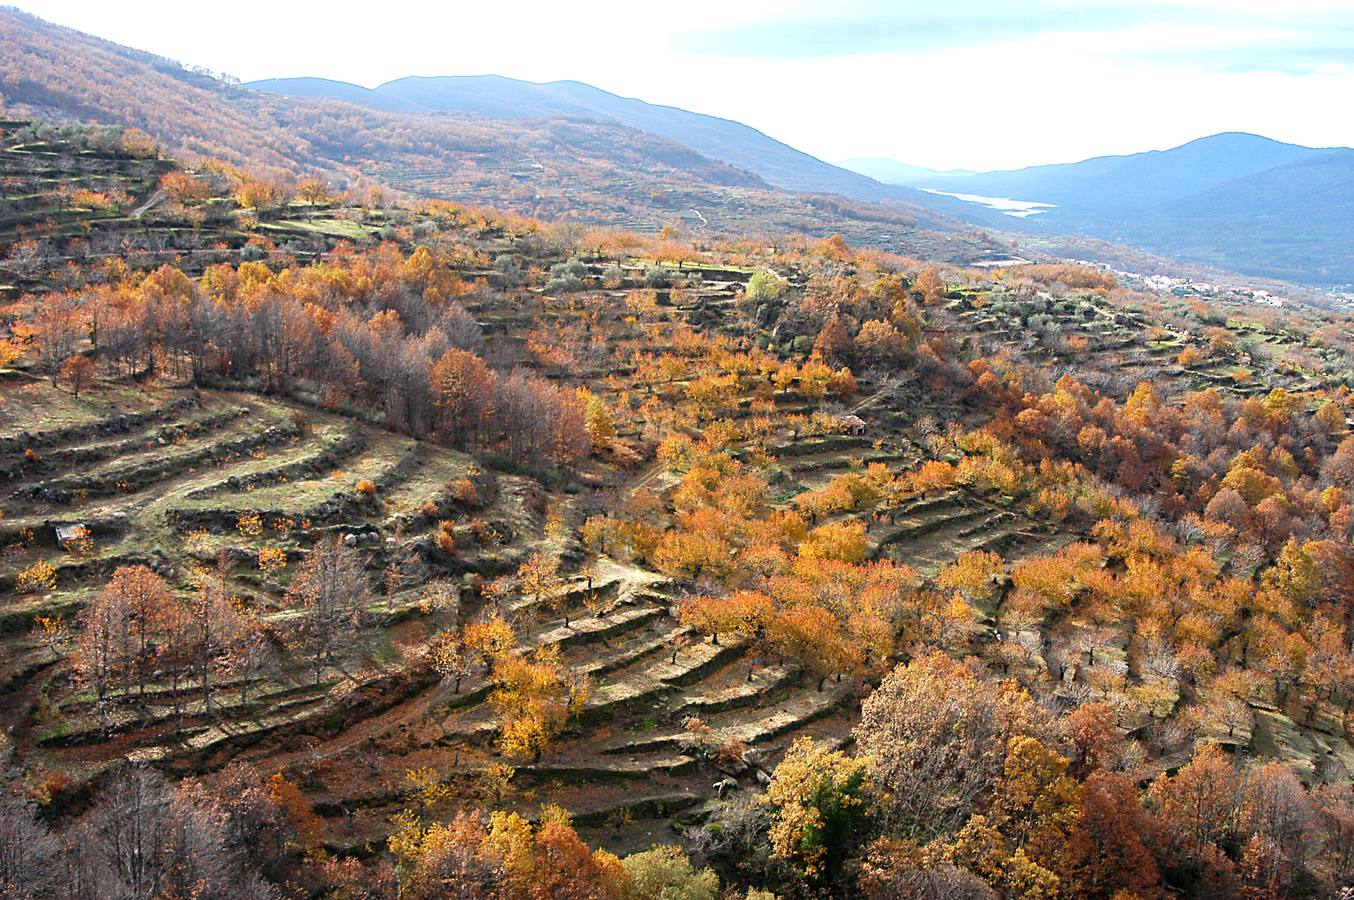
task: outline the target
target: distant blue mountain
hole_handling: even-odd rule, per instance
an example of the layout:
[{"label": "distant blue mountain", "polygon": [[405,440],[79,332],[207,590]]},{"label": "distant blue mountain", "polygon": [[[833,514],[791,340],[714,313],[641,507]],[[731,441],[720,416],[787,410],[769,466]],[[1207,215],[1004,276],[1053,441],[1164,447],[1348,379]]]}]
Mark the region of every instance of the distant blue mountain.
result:
[{"label": "distant blue mountain", "polygon": [[310,77],[268,79],[249,83],[245,86],[259,91],[293,97],[333,99],[388,111],[415,111],[418,107],[412,107],[402,100],[386,96],[378,91],[341,81]]},{"label": "distant blue mountain", "polygon": [[1173,149],[959,177],[931,177],[912,183],[949,192],[1049,203],[1056,206],[1012,226],[1025,231],[1083,234],[1142,247],[1179,258],[1217,265],[1241,272],[1322,284],[1354,284],[1354,150],[1309,148],[1244,133],[1225,133],[1199,139]]},{"label": "distant blue mountain", "polygon": [[961,170],[942,171],[914,165],[887,158],[871,157],[844,160],[837,163],[840,167],[866,176],[887,184],[911,184],[942,177],[974,175],[973,171]]},{"label": "distant blue mountain", "polygon": [[1172,149],[1119,156],[1098,157],[1075,163],[1039,166],[1010,171],[922,179],[916,182],[926,187],[950,191],[1052,203],[1062,208],[1096,210],[1127,210],[1164,203],[1212,188],[1219,184],[1320,155],[1326,151],[1275,141],[1261,136],[1236,132],[1208,136]]}]

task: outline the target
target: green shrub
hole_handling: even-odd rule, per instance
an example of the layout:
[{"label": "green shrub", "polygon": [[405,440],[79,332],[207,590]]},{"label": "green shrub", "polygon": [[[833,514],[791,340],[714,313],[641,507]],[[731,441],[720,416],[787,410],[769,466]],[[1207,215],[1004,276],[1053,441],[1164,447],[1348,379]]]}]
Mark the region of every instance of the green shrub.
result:
[{"label": "green shrub", "polygon": [[549,278],[546,284],[546,290],[558,292],[569,292],[582,290],[589,275],[586,265],[580,260],[575,257],[565,262],[557,264],[551,268]]},{"label": "green shrub", "polygon": [[782,296],[786,284],[772,272],[760,271],[750,277],[745,289],[745,295],[750,300],[757,301],[772,300]]}]

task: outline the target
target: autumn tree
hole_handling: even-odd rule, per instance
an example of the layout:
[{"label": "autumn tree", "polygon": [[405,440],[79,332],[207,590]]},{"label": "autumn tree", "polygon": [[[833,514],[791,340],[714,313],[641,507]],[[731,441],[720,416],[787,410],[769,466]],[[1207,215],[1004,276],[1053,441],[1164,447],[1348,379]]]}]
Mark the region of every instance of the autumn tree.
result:
[{"label": "autumn tree", "polygon": [[967,601],[980,607],[986,607],[994,601],[999,591],[1004,573],[1004,562],[998,554],[980,550],[963,554],[939,572],[936,578],[936,586],[955,591]]},{"label": "autumn tree", "polygon": [[908,339],[904,335],[893,323],[881,320],[871,320],[863,323],[855,339],[855,346],[859,354],[865,361],[878,366],[895,366],[906,360],[911,350]]},{"label": "autumn tree", "polygon": [[530,657],[517,653],[507,654],[496,663],[493,674],[495,687],[489,699],[500,720],[499,746],[506,755],[514,757],[530,756],[537,762],[570,718],[580,713],[589,694],[589,685],[561,661],[557,645],[537,649]]},{"label": "autumn tree", "polygon": [[48,374],[53,387],[57,386],[64,367],[75,354],[81,333],[81,319],[79,307],[74,299],[68,295],[59,293],[46,295],[37,309],[35,327],[39,364]]},{"label": "autumn tree", "polygon": [[122,566],[115,570],[108,582],[80,614],[75,650],[78,670],[94,685],[97,695],[102,699],[110,687],[120,685],[125,678],[137,685],[139,694],[144,695],[146,683],[157,657],[163,654],[161,638],[168,618],[177,604],[177,599],[165,580],[145,566]]},{"label": "autumn tree", "polygon": [[399,862],[398,868],[400,895],[412,898],[432,898],[455,897],[474,898],[494,896],[502,881],[497,858],[487,845],[488,833],[475,813],[463,811],[450,822],[434,822],[427,826],[411,821],[402,822],[403,827],[391,836],[390,845]]},{"label": "autumn tree", "polygon": [[772,272],[765,270],[759,270],[750,277],[745,288],[745,297],[754,302],[760,302],[777,299],[782,295],[785,289],[785,282]]},{"label": "autumn tree", "polygon": [[865,558],[868,545],[863,522],[832,522],[817,527],[810,532],[799,547],[799,554],[806,559],[815,560],[835,560],[851,563],[861,563]]},{"label": "autumn tree", "polygon": [[1313,850],[1312,831],[1314,812],[1312,799],[1290,767],[1277,761],[1251,763],[1247,772],[1237,822],[1240,832],[1264,849],[1262,864],[1248,873],[1254,881],[1277,896],[1290,896],[1293,892]]},{"label": "autumn tree", "polygon": [[570,597],[559,575],[559,556],[538,552],[533,554],[519,566],[516,576],[521,591],[533,604],[548,603],[555,611],[563,613],[565,627],[569,627],[569,611]]},{"label": "autumn tree", "polygon": [[1314,831],[1318,842],[1317,852],[1321,860],[1335,878],[1344,880],[1354,871],[1354,786],[1344,782],[1318,786],[1313,792],[1316,819]]},{"label": "autumn tree", "polygon": [[237,605],[235,611],[239,619],[239,628],[229,647],[226,668],[238,678],[241,703],[247,704],[249,700],[249,690],[274,661],[273,648],[265,626],[256,613]]},{"label": "autumn tree", "polygon": [[289,193],[286,187],[277,182],[261,178],[247,178],[235,192],[235,200],[244,208],[260,211],[284,205],[289,201]]},{"label": "autumn tree", "polygon": [[602,449],[610,445],[618,434],[612,414],[604,400],[596,394],[585,389],[579,389],[578,396],[583,405],[586,431],[594,449]]},{"label": "autumn tree", "polygon": [[1038,739],[1029,735],[1015,735],[1008,740],[1002,774],[987,816],[1014,853],[1023,853],[1033,864],[1056,875],[1062,864],[1068,839],[1080,810],[1080,786],[1068,773],[1068,760]]},{"label": "autumn tree", "polygon": [[1235,763],[1217,744],[1207,744],[1197,750],[1192,760],[1173,775],[1162,774],[1152,783],[1148,796],[1151,808],[1165,835],[1183,855],[1206,865],[1221,858],[1220,845],[1234,835],[1242,796],[1242,780]]},{"label": "autumn tree", "polygon": [[486,675],[493,673],[496,666],[510,655],[515,647],[516,634],[514,628],[499,614],[495,613],[468,624],[463,628],[462,639],[469,651],[475,654],[483,664]]},{"label": "autumn tree", "polygon": [[252,668],[254,663],[252,643],[259,638],[251,632],[252,624],[240,611],[233,598],[217,585],[204,583],[192,598],[184,604],[191,645],[190,662],[197,675],[206,714],[211,717],[213,696],[212,679],[213,674],[228,675],[239,669]]},{"label": "autumn tree", "polygon": [[495,377],[480,358],[469,352],[453,348],[448,350],[431,366],[428,377],[435,404],[440,412],[441,429],[447,433],[456,447],[478,443],[486,439],[495,410]]},{"label": "autumn tree", "polygon": [[533,887],[533,896],[585,900],[595,897],[603,897],[619,888],[623,877],[620,861],[612,854],[601,850],[593,851],[582,841],[564,816],[557,816],[544,820],[535,836],[536,875]]},{"label": "autumn tree", "polygon": [[809,737],[796,739],[774,772],[765,797],[775,812],[769,835],[773,856],[787,862],[808,884],[823,887],[841,875],[847,855],[864,833],[871,802],[867,761],[818,746]]},{"label": "autumn tree", "polygon": [[847,362],[852,358],[855,346],[852,338],[840,316],[836,312],[825,321],[816,338],[813,347],[813,354],[829,364]]},{"label": "autumn tree", "polygon": [[82,354],[78,354],[68,359],[62,366],[60,372],[60,380],[64,381],[74,396],[78,398],[82,390],[92,384],[94,379],[94,369],[93,364],[88,357]]},{"label": "autumn tree", "polygon": [[888,830],[897,836],[922,838],[956,831],[974,810],[989,802],[1004,770],[1009,738],[1024,734],[1035,736],[1044,728],[1044,717],[1029,695],[1011,683],[996,682],[984,673],[975,661],[959,662],[937,653],[896,668],[863,704],[861,721],[853,732],[862,754],[871,760],[870,777],[889,794],[879,810]]},{"label": "autumn tree", "polygon": [[39,894],[55,881],[55,865],[60,848],[59,843],[37,817],[34,809],[14,798],[0,799],[0,896],[24,897]]},{"label": "autumn tree", "polygon": [[681,847],[666,845],[656,845],[649,850],[631,854],[623,858],[624,880],[621,893],[624,900],[646,900],[657,897],[681,898],[685,900],[716,900],[720,895],[720,882],[715,872],[708,868],[697,871]]},{"label": "autumn tree", "polygon": [[833,612],[821,606],[809,603],[792,606],[767,617],[765,628],[770,645],[776,651],[800,664],[810,674],[817,677],[817,688],[820,692],[830,674],[854,670],[862,663],[861,648],[851,640],[843,624]]},{"label": "autumn tree", "polygon": [[133,613],[122,593],[106,586],[79,612],[73,655],[77,674],[88,684],[92,685],[97,699],[101,701],[120,683],[128,671],[135,669],[135,660],[131,653]]},{"label": "autumn tree", "polygon": [[323,667],[354,644],[364,612],[370,602],[370,589],[360,556],[344,544],[337,534],[318,541],[297,571],[287,591],[286,603],[297,612],[297,618],[292,626],[290,643],[309,659],[316,685],[320,682]]},{"label": "autumn tree", "polygon": [[934,305],[938,303],[944,298],[947,288],[937,269],[933,267],[927,267],[922,270],[912,282],[912,291],[920,296],[925,304]]},{"label": "autumn tree", "polygon": [[1159,890],[1160,878],[1155,859],[1148,845],[1155,832],[1154,824],[1142,806],[1137,787],[1129,777],[1121,773],[1095,771],[1082,784],[1079,808],[1066,845],[1066,868],[1085,896],[1109,898],[1124,890],[1140,897],[1154,896]]},{"label": "autumn tree", "polygon": [[163,174],[159,181],[159,187],[170,199],[180,203],[199,202],[209,199],[214,192],[209,179],[197,177],[187,171],[175,170]]},{"label": "autumn tree", "polygon": [[464,677],[470,673],[476,656],[474,648],[467,642],[465,631],[462,629],[454,631],[441,631],[430,641],[428,652],[429,661],[434,671],[444,678],[453,681],[454,693],[459,694]]},{"label": "autumn tree", "polygon": [[304,202],[313,205],[319,205],[327,203],[332,199],[332,191],[328,184],[321,178],[312,177],[301,180],[296,186],[296,196]]},{"label": "autumn tree", "polygon": [[923,897],[938,900],[993,900],[997,895],[989,884],[972,871],[952,864],[921,847],[914,841],[879,837],[864,849],[856,876],[856,883],[864,897]]},{"label": "autumn tree", "polygon": [[764,632],[773,610],[770,598],[761,592],[749,591],[737,591],[730,594],[721,596],[705,595],[693,595],[683,598],[678,604],[678,615],[682,624],[701,634],[710,635],[712,644],[718,645],[720,634],[735,634],[745,639],[749,639]]},{"label": "autumn tree", "polygon": [[225,841],[223,825],[226,817],[222,808],[201,792],[187,785],[176,788],[150,767],[130,765],[113,774],[94,807],[80,822],[72,868],[90,896],[158,897],[227,896],[261,900],[273,893],[243,856],[243,848]]}]

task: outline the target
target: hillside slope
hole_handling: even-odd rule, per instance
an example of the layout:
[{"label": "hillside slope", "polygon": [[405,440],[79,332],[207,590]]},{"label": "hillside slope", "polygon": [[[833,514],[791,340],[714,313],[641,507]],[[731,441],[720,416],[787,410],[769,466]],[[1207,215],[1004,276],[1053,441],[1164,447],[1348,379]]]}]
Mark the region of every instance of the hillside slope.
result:
[{"label": "hillside slope", "polygon": [[368,90],[356,85],[316,78],[275,79],[246,83],[247,88],[294,97],[340,99],[379,109],[470,114],[503,119],[570,117],[606,123],[611,122],[684,143],[705,156],[754,173],[775,187],[798,192],[835,194],[867,202],[899,200],[980,225],[1004,225],[998,217],[907,187],[882,183],[872,177],[824,162],[740,122],[620,96],[578,81],[536,83],[494,75],[475,76],[404,77]]},{"label": "hillside slope", "polygon": [[176,62],[46,22],[13,9],[0,7],[0,100],[5,106],[25,108],[44,118],[69,119],[139,128],[172,146],[192,154],[217,157],[230,163],[294,171],[297,161],[314,155],[306,139],[277,126],[264,112],[271,105],[209,77],[189,71]]},{"label": "hillside slope", "polygon": [[966,222],[918,205],[884,198],[874,205],[780,191],[756,174],[658,134],[597,117],[506,119],[470,114],[373,107],[358,88],[336,90],[345,100],[289,98],[228,84],[171,61],[48,23],[13,9],[0,9],[0,105],[44,120],[71,120],[141,128],[179,156],[216,158],[242,168],[293,177],[316,170],[346,188],[373,180],[417,195],[512,211],[533,217],[654,232],[671,223],[717,234],[800,234],[824,238],[838,232],[854,243],[964,263],[1009,255],[1009,250],[987,236],[965,234]]},{"label": "hillside slope", "polygon": [[377,87],[377,95],[400,98],[432,110],[477,113],[503,118],[564,115],[575,115],[610,120],[688,144],[706,155],[753,172],[780,188],[799,191],[835,193],[855,199],[875,201],[896,195],[873,180],[823,162],[739,122],[622,97],[574,80],[539,85],[498,76],[405,78]]},{"label": "hillside slope", "polygon": [[331,99],[365,106],[386,111],[404,111],[423,112],[427,111],[396,98],[386,96],[374,90],[346,82],[325,78],[302,77],[270,79],[247,83],[245,87],[264,93],[304,99]]}]

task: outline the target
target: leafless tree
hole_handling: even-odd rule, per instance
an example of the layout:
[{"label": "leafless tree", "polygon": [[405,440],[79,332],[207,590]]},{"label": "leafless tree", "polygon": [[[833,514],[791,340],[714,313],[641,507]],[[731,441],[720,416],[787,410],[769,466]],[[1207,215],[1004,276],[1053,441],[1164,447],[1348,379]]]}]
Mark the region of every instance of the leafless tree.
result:
[{"label": "leafless tree", "polygon": [[147,766],[129,765],[114,775],[104,790],[98,804],[78,825],[70,843],[83,862],[70,868],[77,874],[67,886],[67,896],[108,898],[213,897],[265,898],[275,895],[272,889],[239,860],[240,848],[229,845],[225,836],[226,812],[202,792],[191,787],[174,787],[162,776]]},{"label": "leafless tree", "polygon": [[21,891],[39,892],[51,881],[51,865],[58,852],[58,844],[42,823],[37,820],[31,808],[12,799],[0,800],[0,896],[8,897],[11,890],[18,896],[24,896]]},{"label": "leafless tree", "polygon": [[319,541],[298,571],[287,593],[288,603],[299,612],[291,642],[309,659],[317,685],[325,665],[353,644],[364,612],[370,601],[370,591],[360,556],[335,534]]}]

